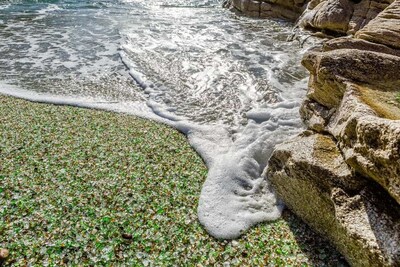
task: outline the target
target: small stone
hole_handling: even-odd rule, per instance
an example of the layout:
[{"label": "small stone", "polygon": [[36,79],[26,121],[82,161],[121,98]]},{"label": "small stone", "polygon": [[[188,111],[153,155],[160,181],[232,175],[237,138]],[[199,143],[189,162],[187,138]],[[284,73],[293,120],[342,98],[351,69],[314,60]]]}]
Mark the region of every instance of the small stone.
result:
[{"label": "small stone", "polygon": [[122,238],[126,239],[130,239],[128,240],[132,239],[132,235],[127,233],[123,233],[122,236]]},{"label": "small stone", "polygon": [[4,261],[9,255],[9,251],[7,249],[1,248],[0,249],[0,261]]}]

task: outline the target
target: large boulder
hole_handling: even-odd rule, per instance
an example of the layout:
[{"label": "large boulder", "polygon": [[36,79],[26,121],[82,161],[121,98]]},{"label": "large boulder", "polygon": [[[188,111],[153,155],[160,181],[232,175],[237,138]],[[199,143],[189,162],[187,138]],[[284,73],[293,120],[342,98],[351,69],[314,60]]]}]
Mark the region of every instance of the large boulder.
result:
[{"label": "large boulder", "polygon": [[355,175],[345,161],[336,145],[335,140],[330,136],[306,132],[291,140],[277,146],[269,162],[267,173],[279,196],[285,201],[286,205],[317,231],[328,238],[346,258],[351,265],[358,266],[400,266],[400,207],[381,189],[370,182]]},{"label": "large boulder", "polygon": [[298,18],[303,11],[307,0],[229,0],[227,7],[228,6],[233,8],[233,9],[243,13],[243,14],[254,17],[269,18],[281,18],[289,20],[294,21]]},{"label": "large boulder", "polygon": [[341,49],[339,50],[320,52],[310,52],[303,57],[302,63],[310,72],[309,89],[307,94],[308,98],[314,100],[324,106],[331,108],[338,107],[340,103],[346,88],[346,83],[354,81],[361,84],[364,84],[385,90],[397,91],[400,86],[400,57],[369,51],[365,51],[354,49]]},{"label": "large boulder", "polygon": [[347,35],[348,34],[353,34],[364,27],[366,25],[388,6],[393,0],[363,0],[359,1],[349,0],[311,0],[306,9],[299,19],[299,25],[305,28],[311,28],[315,30],[319,30],[326,31],[327,33]]},{"label": "large boulder", "polygon": [[346,33],[347,31],[349,22],[353,12],[353,3],[348,0],[327,0],[319,3],[316,7],[309,11],[302,17],[300,22],[303,27],[313,28],[323,30],[327,30],[342,33]]}]

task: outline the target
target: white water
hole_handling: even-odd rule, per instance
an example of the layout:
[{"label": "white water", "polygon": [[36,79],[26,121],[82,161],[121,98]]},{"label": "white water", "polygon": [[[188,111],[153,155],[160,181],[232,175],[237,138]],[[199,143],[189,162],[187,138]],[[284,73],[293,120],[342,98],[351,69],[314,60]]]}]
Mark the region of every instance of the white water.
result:
[{"label": "white water", "polygon": [[276,219],[280,216],[283,206],[276,197],[263,172],[275,145],[300,131],[302,126],[298,114],[298,109],[306,88],[306,73],[299,65],[301,55],[306,50],[298,48],[298,44],[285,41],[291,30],[290,25],[274,21],[264,21],[240,17],[220,8],[218,1],[147,1],[137,0],[118,3],[111,1],[88,1],[84,4],[39,4],[28,15],[20,9],[26,10],[27,4],[0,7],[1,14],[9,15],[0,25],[0,93],[7,94],[35,101],[103,109],[128,113],[162,122],[178,129],[186,134],[190,143],[206,162],[209,171],[200,196],[198,210],[199,220],[211,235],[223,239],[235,238],[256,223]]}]

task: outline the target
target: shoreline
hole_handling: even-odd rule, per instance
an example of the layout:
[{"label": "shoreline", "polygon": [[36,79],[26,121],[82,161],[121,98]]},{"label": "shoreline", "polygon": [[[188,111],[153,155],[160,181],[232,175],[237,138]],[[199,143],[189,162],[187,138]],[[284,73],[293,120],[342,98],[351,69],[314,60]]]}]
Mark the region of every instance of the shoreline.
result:
[{"label": "shoreline", "polygon": [[[129,115],[95,110],[35,103],[7,96],[0,96],[1,134],[4,140],[1,145],[2,156],[1,183],[2,193],[6,196],[1,203],[5,208],[2,212],[3,223],[0,228],[1,241],[0,246],[11,251],[5,265],[17,266],[26,263],[70,264],[76,262],[87,264],[127,263],[140,264],[202,263],[207,264],[230,262],[231,266],[262,263],[285,264],[345,264],[337,252],[290,212],[284,212],[283,218],[271,223],[261,223],[235,241],[218,241],[209,236],[198,222],[196,212],[198,197],[207,172],[202,160],[189,145],[185,137],[169,127]],[[132,177],[144,177],[139,180]],[[190,183],[185,183],[191,177]]]}]

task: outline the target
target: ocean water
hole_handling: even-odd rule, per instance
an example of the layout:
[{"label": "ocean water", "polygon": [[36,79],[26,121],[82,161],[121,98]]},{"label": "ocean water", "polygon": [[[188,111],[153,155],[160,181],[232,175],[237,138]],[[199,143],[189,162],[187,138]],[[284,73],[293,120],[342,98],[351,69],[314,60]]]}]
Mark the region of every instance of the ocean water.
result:
[{"label": "ocean water", "polygon": [[168,124],[186,134],[190,143],[203,158],[210,170],[199,197],[198,219],[211,235],[223,239],[236,238],[257,222],[278,219],[284,206],[276,196],[263,172],[275,145],[302,130],[298,109],[307,87],[307,73],[299,63],[302,55],[312,43],[300,48],[299,42],[288,42],[287,38],[291,35],[292,25],[284,21],[252,19],[240,16],[220,7],[222,1],[214,0],[88,0],[16,1],[0,1],[0,93],[37,101],[97,108],[129,113]]}]

